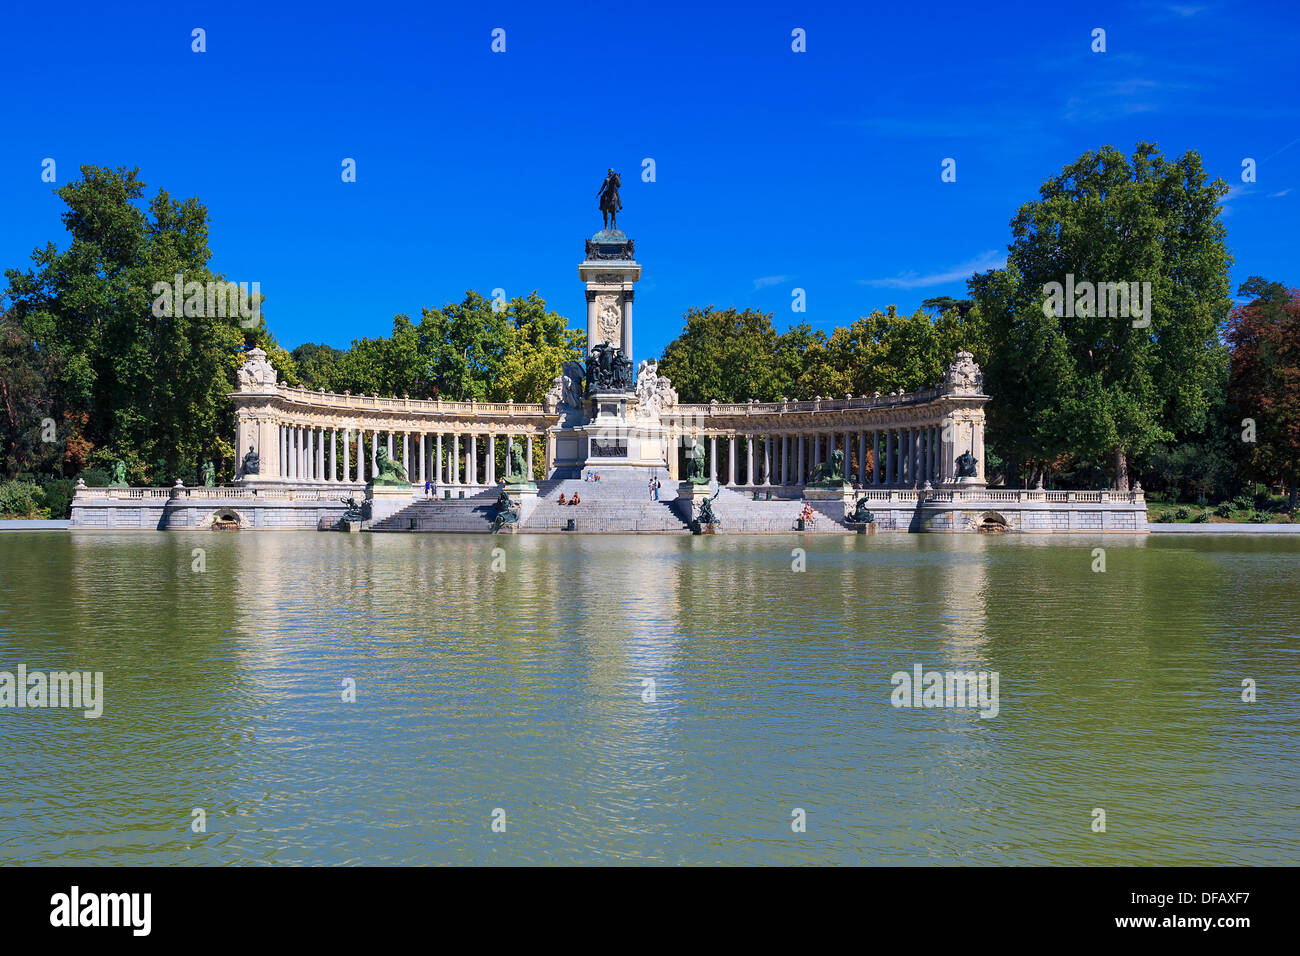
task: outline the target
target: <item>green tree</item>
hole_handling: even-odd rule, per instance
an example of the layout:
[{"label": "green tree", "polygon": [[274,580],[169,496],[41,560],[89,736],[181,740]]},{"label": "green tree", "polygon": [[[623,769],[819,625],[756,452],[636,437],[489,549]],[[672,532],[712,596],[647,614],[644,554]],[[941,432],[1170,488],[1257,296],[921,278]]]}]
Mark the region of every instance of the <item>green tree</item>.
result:
[{"label": "green tree", "polygon": [[324,389],[328,391],[342,391],[342,388],[336,388],[334,383],[337,366],[345,352],[324,344],[304,343],[293,349],[290,354],[297,367],[303,387],[311,389]]},{"label": "green tree", "polygon": [[162,481],[194,475],[202,457],[213,452],[217,437],[233,430],[228,399],[246,335],[235,316],[156,315],[154,286],[182,274],[184,283],[222,281],[209,267],[207,210],[195,199],[174,200],[163,190],[143,203],[145,186],[134,169],[82,166],[81,178],[55,190],[67,207],[61,218],[72,240],[65,251],[51,243],[33,252],[33,268],[7,271],[14,319],[37,347],[50,353],[51,390],[73,421],[85,421],[85,439],[95,447],[94,460],[125,459],[132,481]]},{"label": "green tree", "polygon": [[[1222,179],[1209,182],[1195,151],[1170,162],[1152,144],[1139,143],[1131,159],[1110,146],[1086,153],[1040,187],[1040,199],[1022,206],[1013,220],[1007,267],[972,277],[968,285],[986,324],[990,350],[985,387],[993,396],[989,429],[1014,467],[1073,454],[1081,464],[1106,464],[1117,488],[1128,489],[1130,459],[1143,457],[1161,442],[1206,429],[1225,356],[1216,332],[1228,313],[1228,254],[1217,201],[1228,191]],[[1151,283],[1150,326],[1134,327],[1131,317],[1107,315],[1082,297],[1073,304],[1075,316],[1045,308],[1048,283],[1066,283],[1071,275],[1074,283]]]},{"label": "green tree", "polygon": [[[334,391],[461,400],[540,402],[564,362],[584,355],[585,333],[568,328],[568,319],[550,310],[536,292],[510,300],[504,308],[494,309],[492,302],[470,289],[462,302],[422,310],[420,322],[415,325],[407,315],[394,316],[391,336],[354,340],[349,350],[328,356],[328,385],[319,385]],[[322,354],[315,345],[301,354],[304,362],[311,362],[312,374],[320,374]]]},{"label": "green tree", "polygon": [[669,377],[683,402],[738,402],[751,398],[764,401],[778,400],[789,384],[776,357],[779,337],[771,322],[772,314],[749,309],[738,311],[734,308],[717,311],[711,305],[703,309],[692,308],[685,316],[686,324],[682,333],[665,347],[660,363],[660,372]]}]

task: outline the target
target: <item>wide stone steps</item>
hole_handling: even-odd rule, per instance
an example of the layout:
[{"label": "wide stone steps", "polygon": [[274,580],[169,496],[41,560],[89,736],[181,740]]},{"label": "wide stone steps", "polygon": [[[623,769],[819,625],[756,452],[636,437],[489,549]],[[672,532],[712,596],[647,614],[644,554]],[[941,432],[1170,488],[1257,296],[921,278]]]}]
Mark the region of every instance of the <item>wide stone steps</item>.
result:
[{"label": "wide stone steps", "polygon": [[463,499],[433,499],[417,501],[388,517],[369,526],[371,531],[411,531],[473,533],[490,533],[493,519],[496,513],[496,494],[486,493]]},{"label": "wide stone steps", "polygon": [[[561,531],[573,519],[575,532],[638,532],[688,532],[690,527],[673,512],[672,501],[675,497],[675,482],[670,482],[665,472],[660,474],[662,501],[651,499],[648,483],[652,472],[645,470],[630,476],[625,473],[595,481],[585,481],[580,478],[551,479],[539,483],[538,503],[521,527],[527,531]],[[558,499],[562,493],[567,503],[577,493],[581,501],[577,506],[559,504]]]},{"label": "wide stone steps", "polygon": [[[661,501],[649,498],[648,475],[587,481],[569,478],[538,482],[539,497],[534,508],[518,529],[529,532],[562,532],[571,519],[577,533],[687,533],[690,525],[676,513],[676,483],[661,475]],[[471,498],[419,500],[369,527],[373,531],[411,532],[490,533],[496,512],[497,491],[485,491]],[[711,504],[721,523],[719,533],[791,533],[805,502],[800,499],[753,500],[752,493],[723,488]],[[812,501],[817,518],[803,533],[846,534],[854,531],[844,522],[844,505],[837,501]],[[561,493],[568,502],[575,492],[581,497],[578,506],[557,503]]]},{"label": "wide stone steps", "polygon": [[[711,505],[721,524],[719,533],[769,533],[794,532],[796,521],[806,502],[799,499],[754,500],[752,494],[723,488]],[[843,506],[833,502],[812,502],[818,516],[811,527],[805,527],[805,533],[852,533],[842,520]],[[839,507],[839,517],[835,512],[835,507]],[[823,509],[818,505],[831,506]]]}]

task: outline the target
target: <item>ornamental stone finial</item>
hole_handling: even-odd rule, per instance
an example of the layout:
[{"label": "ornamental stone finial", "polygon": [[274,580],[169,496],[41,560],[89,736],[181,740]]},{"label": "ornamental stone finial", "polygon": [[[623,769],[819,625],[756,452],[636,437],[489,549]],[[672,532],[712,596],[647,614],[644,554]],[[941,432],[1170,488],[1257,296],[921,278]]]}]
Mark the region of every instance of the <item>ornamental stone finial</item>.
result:
[{"label": "ornamental stone finial", "polygon": [[259,347],[254,347],[246,353],[247,357],[237,374],[240,391],[258,391],[273,390],[277,384],[277,373],[267,359],[267,353]]},{"label": "ornamental stone finial", "polygon": [[974,362],[972,353],[965,350],[957,351],[955,359],[946,372],[942,388],[948,394],[964,394],[973,395],[982,393],[983,377],[979,366]]}]

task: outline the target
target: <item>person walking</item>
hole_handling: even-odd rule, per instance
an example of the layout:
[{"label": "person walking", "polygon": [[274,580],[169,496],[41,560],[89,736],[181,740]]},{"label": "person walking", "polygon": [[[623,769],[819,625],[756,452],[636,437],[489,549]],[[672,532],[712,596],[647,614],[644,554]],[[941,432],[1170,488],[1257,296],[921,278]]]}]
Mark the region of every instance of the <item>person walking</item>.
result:
[{"label": "person walking", "polygon": [[430,479],[426,479],[425,486],[425,496],[426,500],[431,499],[432,489],[432,483]]}]

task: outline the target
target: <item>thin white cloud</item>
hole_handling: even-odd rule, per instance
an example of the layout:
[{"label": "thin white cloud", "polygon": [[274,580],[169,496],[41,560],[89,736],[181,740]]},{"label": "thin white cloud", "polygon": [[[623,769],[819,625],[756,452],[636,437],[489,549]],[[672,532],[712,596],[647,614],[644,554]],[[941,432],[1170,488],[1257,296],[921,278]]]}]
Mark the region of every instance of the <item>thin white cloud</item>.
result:
[{"label": "thin white cloud", "polygon": [[776,275],[761,277],[753,280],[753,286],[755,291],[780,284],[793,278],[792,276],[782,275]]},{"label": "thin white cloud", "polygon": [[1269,193],[1269,198],[1277,198],[1285,196],[1291,192],[1291,188],[1287,188],[1280,191],[1270,194]]},{"label": "thin white cloud", "polygon": [[864,285],[881,288],[908,289],[922,288],[965,280],[976,273],[1006,267],[1006,255],[995,250],[989,250],[968,261],[938,272],[919,274],[915,272],[901,273],[893,277],[857,280]]}]

